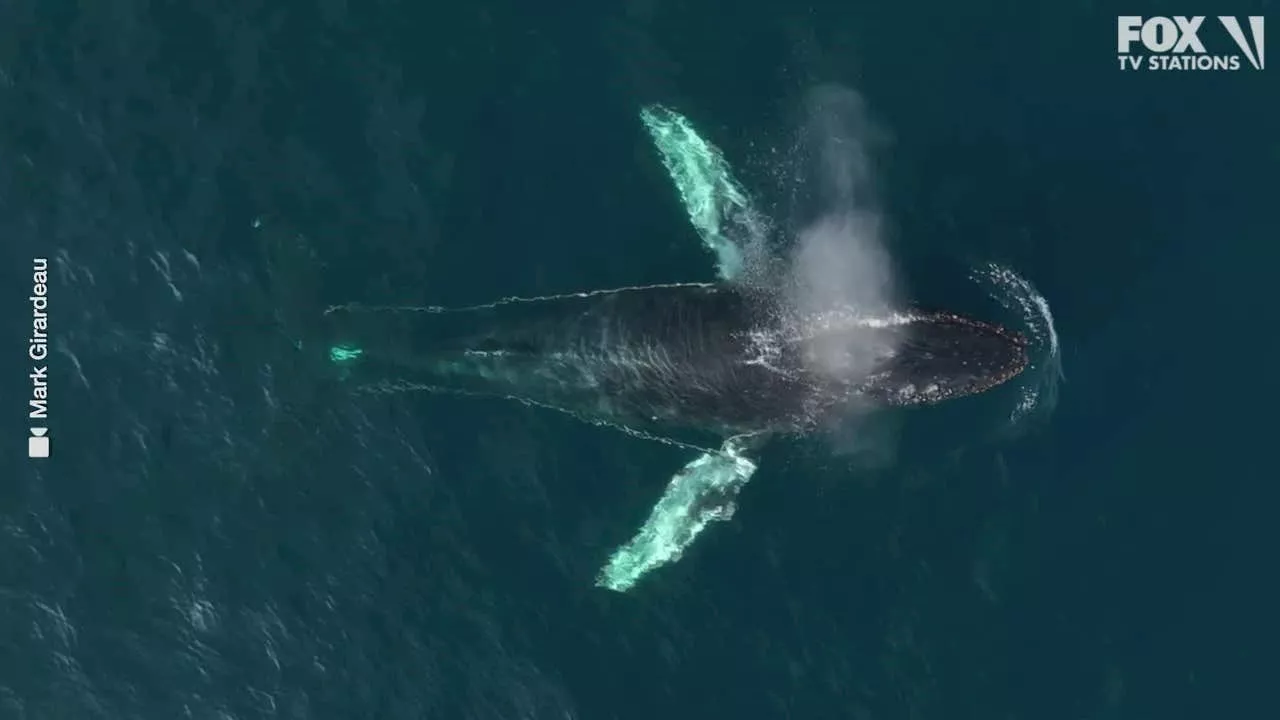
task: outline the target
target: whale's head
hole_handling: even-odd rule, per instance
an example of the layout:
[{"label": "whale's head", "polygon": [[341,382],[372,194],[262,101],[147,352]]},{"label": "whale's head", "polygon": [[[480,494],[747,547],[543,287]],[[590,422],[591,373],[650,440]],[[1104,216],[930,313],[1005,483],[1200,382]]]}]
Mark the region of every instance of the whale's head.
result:
[{"label": "whale's head", "polygon": [[885,405],[900,406],[930,404],[983,392],[1010,380],[1024,370],[1028,363],[1028,342],[1024,336],[996,325],[949,313],[913,314],[887,330],[893,333],[895,350],[863,382],[861,392]]}]

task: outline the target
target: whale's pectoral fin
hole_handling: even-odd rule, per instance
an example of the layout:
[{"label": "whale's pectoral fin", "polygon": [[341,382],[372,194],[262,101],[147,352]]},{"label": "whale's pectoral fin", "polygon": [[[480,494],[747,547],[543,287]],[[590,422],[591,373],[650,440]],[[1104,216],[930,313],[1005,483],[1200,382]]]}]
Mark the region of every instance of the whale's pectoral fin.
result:
[{"label": "whale's pectoral fin", "polygon": [[689,463],[672,478],[664,494],[637,535],[629,542],[616,550],[595,581],[598,586],[621,592],[628,590],[646,573],[665,564],[677,561],[699,533],[712,521],[731,519],[735,508],[734,501],[739,491],[756,470],[756,464],[742,454],[758,440],[753,436],[741,436],[728,439],[718,452],[706,452]]},{"label": "whale's pectoral fin", "polygon": [[704,244],[716,257],[718,273],[721,279],[731,281],[742,279],[750,259],[764,256],[764,245],[768,232],[767,222],[754,208],[749,197],[732,175],[731,170],[718,149],[700,136],[684,116],[660,105],[642,108],[641,118],[656,146],[690,217]]}]

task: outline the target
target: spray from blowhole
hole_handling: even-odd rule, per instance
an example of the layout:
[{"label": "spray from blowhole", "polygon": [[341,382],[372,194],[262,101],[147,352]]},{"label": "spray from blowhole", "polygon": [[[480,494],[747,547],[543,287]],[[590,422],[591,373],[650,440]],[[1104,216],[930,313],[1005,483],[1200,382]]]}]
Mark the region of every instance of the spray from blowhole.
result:
[{"label": "spray from blowhole", "polygon": [[[871,120],[861,97],[848,87],[829,85],[810,91],[791,156],[792,171],[790,181],[793,237],[782,287],[786,315],[797,320],[791,330],[802,339],[802,353],[809,370],[843,384],[856,385],[897,354],[901,334],[865,332],[863,322],[894,316],[902,306],[898,274],[885,242],[885,223],[877,197],[872,149],[884,137]],[[876,456],[893,455],[895,431],[875,425],[866,406],[850,405],[829,430],[833,448],[843,454]],[[879,438],[872,447],[867,446],[869,437]]]}]

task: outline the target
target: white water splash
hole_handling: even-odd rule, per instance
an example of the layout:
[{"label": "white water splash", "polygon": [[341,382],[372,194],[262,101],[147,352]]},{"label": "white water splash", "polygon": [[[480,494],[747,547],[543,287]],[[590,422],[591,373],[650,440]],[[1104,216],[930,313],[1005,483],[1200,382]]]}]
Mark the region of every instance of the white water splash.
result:
[{"label": "white water splash", "polygon": [[1010,414],[1010,424],[1020,425],[1033,415],[1051,413],[1057,401],[1059,384],[1064,379],[1059,339],[1048,302],[1030,282],[1010,268],[994,263],[987,263],[973,270],[970,277],[986,288],[990,297],[1009,311],[1019,315],[1032,343],[1030,364],[1019,385],[1020,395],[1019,401]]}]

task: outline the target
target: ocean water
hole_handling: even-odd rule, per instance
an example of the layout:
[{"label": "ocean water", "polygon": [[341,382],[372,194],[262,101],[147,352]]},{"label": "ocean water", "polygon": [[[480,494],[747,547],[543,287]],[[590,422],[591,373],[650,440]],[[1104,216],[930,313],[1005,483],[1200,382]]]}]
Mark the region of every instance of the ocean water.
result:
[{"label": "ocean water", "polygon": [[[1278,168],[1276,71],[1126,74],[1115,67],[1115,8],[1098,3],[581,3],[109,2],[0,0],[0,297],[5,443],[0,445],[0,718],[584,718],[1021,718],[1056,719],[1276,717],[1278,488],[1274,466]],[[710,529],[684,558],[622,596],[592,587],[599,566],[640,524],[684,454],[517,404],[426,396],[352,397],[299,341],[327,304],[354,301],[452,305],[600,287],[709,278],[710,266],[636,117],[640,104],[661,101],[688,113],[766,199],[786,195],[777,169],[807,90],[829,81],[858,89],[884,135],[875,171],[892,248],[944,302],[958,262],[999,261],[1032,280],[1054,308],[1065,376],[1055,408],[1010,434],[980,399],[913,415],[895,447],[872,466],[803,442],[769,446],[732,522]],[[25,458],[32,258],[50,260],[49,459]],[[1173,5],[1142,0],[1124,13],[1275,14],[1275,3]]]}]

